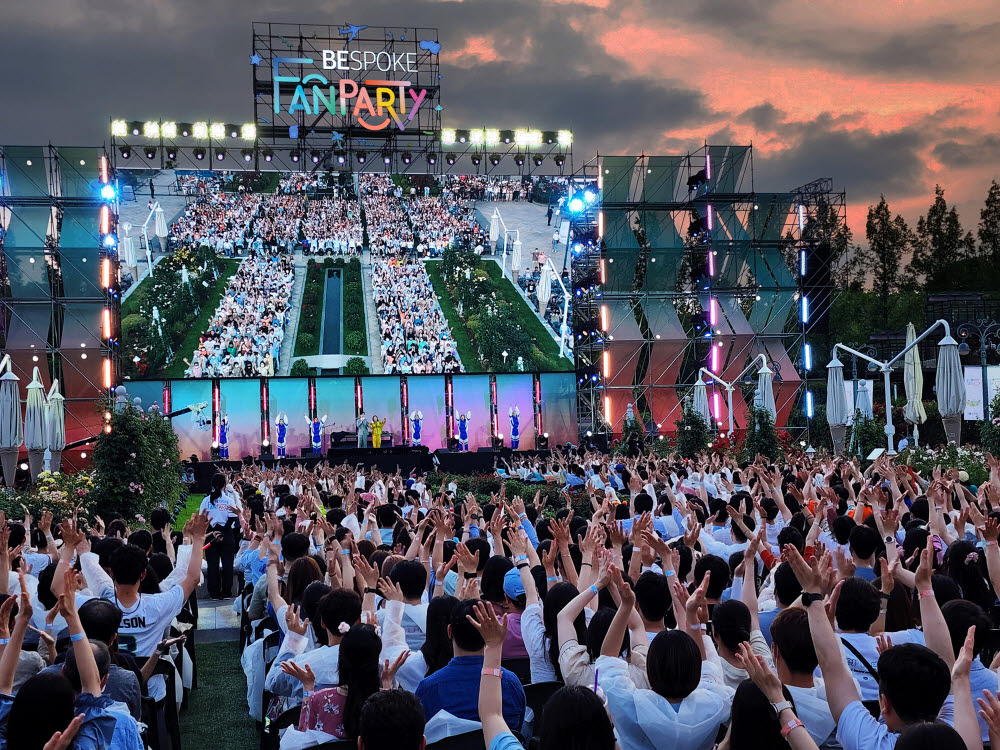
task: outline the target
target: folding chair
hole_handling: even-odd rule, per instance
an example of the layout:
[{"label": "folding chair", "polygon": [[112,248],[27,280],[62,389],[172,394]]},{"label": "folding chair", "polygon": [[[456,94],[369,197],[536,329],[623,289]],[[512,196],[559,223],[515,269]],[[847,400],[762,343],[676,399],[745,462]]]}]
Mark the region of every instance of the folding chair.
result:
[{"label": "folding chair", "polygon": [[261,750],[279,750],[281,730],[291,726],[297,726],[302,709],[300,705],[285,711],[276,719],[272,721],[265,720],[264,725],[264,731],[261,738]]}]

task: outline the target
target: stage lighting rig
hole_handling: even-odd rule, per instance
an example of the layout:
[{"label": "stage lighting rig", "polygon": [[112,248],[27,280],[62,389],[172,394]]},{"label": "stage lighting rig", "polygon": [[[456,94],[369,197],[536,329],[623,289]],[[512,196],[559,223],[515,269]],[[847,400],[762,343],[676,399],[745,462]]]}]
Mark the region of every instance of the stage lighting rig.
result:
[{"label": "stage lighting rig", "polygon": [[338,154],[336,158],[337,164],[342,166],[346,164],[347,158],[344,154]]},{"label": "stage lighting rig", "polygon": [[[404,152],[401,156],[402,161],[404,165],[409,165],[412,160],[412,154],[409,152]],[[434,163],[430,161],[430,155],[428,158],[429,163]]]},{"label": "stage lighting rig", "polygon": [[167,147],[166,151],[165,151],[167,159],[170,161],[176,160],[177,156],[177,152],[176,148],[172,147]]},{"label": "stage lighting rig", "polygon": [[196,160],[201,161],[205,159],[206,153],[206,149],[201,147],[197,147],[193,149],[193,155]]},{"label": "stage lighting rig", "polygon": [[[482,159],[481,155],[477,154],[473,154],[471,157],[472,164],[478,167],[481,163]],[[454,164],[454,161],[449,161],[449,164]]]},{"label": "stage lighting rig", "polygon": [[274,155],[272,149],[266,149],[262,152],[265,162],[272,162]]},{"label": "stage lighting rig", "polygon": [[149,160],[153,160],[156,156],[156,148],[152,146],[148,146],[144,147],[144,156]]},{"label": "stage lighting rig", "polygon": [[426,158],[429,165],[435,165],[437,160],[437,155],[432,152],[427,154]]},{"label": "stage lighting rig", "polygon": [[492,166],[496,167],[501,163],[503,156],[495,153],[490,155],[489,160]]},{"label": "stage lighting rig", "polygon": [[243,148],[240,152],[244,162],[249,163],[253,160],[253,149],[247,148]]},{"label": "stage lighting rig", "polygon": [[561,155],[557,155],[552,158],[554,162],[559,168],[563,166],[565,162],[565,157]]},{"label": "stage lighting rig", "polygon": [[688,192],[696,191],[697,190],[708,181],[706,169],[701,169],[689,178],[687,181]]},{"label": "stage lighting rig", "polygon": [[525,160],[524,155],[519,153],[520,154],[516,154],[514,160],[516,165],[520,167],[524,165]]},{"label": "stage lighting rig", "polygon": [[121,158],[125,159],[129,159],[131,155],[131,151],[130,147],[126,146],[122,146],[120,149]]},{"label": "stage lighting rig", "polygon": [[294,149],[289,152],[289,156],[292,162],[298,163],[301,157],[300,150]]},{"label": "stage lighting rig", "polygon": [[367,159],[367,155],[365,151],[358,151],[356,155],[357,160],[359,164],[365,164]]},{"label": "stage lighting rig", "polygon": [[392,153],[388,150],[384,150],[382,153],[383,164],[388,165],[392,165]]},{"label": "stage lighting rig", "polygon": [[215,149],[215,157],[217,161],[224,161],[226,157],[226,149],[220,147]]},{"label": "stage lighting rig", "polygon": [[316,150],[312,150],[310,153],[310,158],[313,164],[317,164],[321,161],[322,155],[320,151]]},{"label": "stage lighting rig", "polygon": [[535,167],[541,167],[544,162],[544,157],[536,154],[533,158],[533,163]]}]

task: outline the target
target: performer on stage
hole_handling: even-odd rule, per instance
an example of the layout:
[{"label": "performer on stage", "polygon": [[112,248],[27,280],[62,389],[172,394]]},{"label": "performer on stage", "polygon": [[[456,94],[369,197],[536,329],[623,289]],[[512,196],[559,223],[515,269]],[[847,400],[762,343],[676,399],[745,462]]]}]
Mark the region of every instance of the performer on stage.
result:
[{"label": "performer on stage", "polygon": [[415,411],[411,413],[410,418],[412,425],[412,430],[411,445],[417,447],[421,446],[421,428],[423,416],[421,411]]},{"label": "performer on stage", "polygon": [[368,431],[369,433],[368,424],[364,412],[362,411],[356,420],[357,444],[359,448],[367,447]]},{"label": "performer on stage", "polygon": [[511,449],[517,451],[519,444],[519,407],[516,405],[512,407],[508,411],[511,429],[510,438],[510,445]]},{"label": "performer on stage", "polygon": [[226,460],[230,458],[229,454],[228,421],[228,414],[224,414],[222,418],[219,427],[219,450],[220,458]]},{"label": "performer on stage", "polygon": [[471,419],[471,410],[465,414],[460,414],[458,422],[458,435],[459,451],[468,451],[469,449],[468,424]]},{"label": "performer on stage", "polygon": [[211,420],[204,413],[208,406],[208,402],[204,401],[196,404],[191,404],[187,407],[190,411],[195,422],[196,428],[200,431],[207,431],[211,430]]},{"label": "performer on stage", "polygon": [[370,423],[372,438],[372,443],[374,448],[379,448],[381,444],[382,433],[385,420],[380,420],[375,414]]},{"label": "performer on stage", "polygon": [[322,430],[328,415],[324,414],[321,419],[309,419],[308,415],[305,415],[305,420],[311,431],[311,445],[313,453],[320,453],[322,446]]},{"label": "performer on stage", "polygon": [[277,440],[277,454],[278,458],[282,458],[286,457],[287,415],[279,411],[277,418],[276,424]]}]

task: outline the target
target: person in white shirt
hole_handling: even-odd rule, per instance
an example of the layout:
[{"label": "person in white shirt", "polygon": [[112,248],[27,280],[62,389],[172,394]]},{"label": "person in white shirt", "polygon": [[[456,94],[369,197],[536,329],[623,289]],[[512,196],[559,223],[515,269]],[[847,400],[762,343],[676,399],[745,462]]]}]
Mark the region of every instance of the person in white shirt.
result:
[{"label": "person in white shirt", "polygon": [[[388,576],[390,581],[399,586],[405,599],[400,623],[406,635],[406,643],[411,652],[418,651],[423,645],[426,635],[426,627],[428,604],[423,602],[427,587],[427,571],[418,560],[405,560],[394,565]],[[384,608],[377,611],[379,625],[384,628],[388,610]]]},{"label": "person in white shirt", "polygon": [[205,497],[198,511],[207,515],[210,528],[208,536],[211,545],[205,554],[207,565],[207,583],[209,594],[213,599],[226,599],[232,596],[233,578],[233,565],[237,547],[235,536],[242,504],[235,490],[229,485],[226,476],[222,474],[217,474],[212,478],[210,494]]}]

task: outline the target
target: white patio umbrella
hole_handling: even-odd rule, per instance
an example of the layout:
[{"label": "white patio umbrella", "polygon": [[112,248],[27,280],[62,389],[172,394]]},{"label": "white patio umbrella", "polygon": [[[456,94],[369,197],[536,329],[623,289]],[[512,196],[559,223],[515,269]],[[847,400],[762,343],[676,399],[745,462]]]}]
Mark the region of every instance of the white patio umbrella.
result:
[{"label": "white patio umbrella", "polygon": [[46,448],[45,425],[45,403],[44,386],[41,380],[38,366],[34,367],[32,379],[27,388],[24,429],[24,441],[28,454],[30,474],[33,482],[42,470],[44,463],[44,452]]},{"label": "white patio umbrella", "polygon": [[706,384],[701,375],[699,373],[699,378],[694,387],[693,391],[692,406],[693,410],[701,416],[711,429],[715,424],[711,414],[708,401]]},{"label": "white patio umbrella", "polygon": [[544,314],[551,296],[551,272],[549,264],[547,262],[542,269],[539,284],[536,293],[538,300],[538,309],[540,314]]},{"label": "white patio umbrella", "polygon": [[495,208],[490,220],[489,238],[490,242],[490,253],[494,249],[500,233],[500,215],[498,210]]},{"label": "white patio umbrella", "polygon": [[121,263],[127,266],[137,270],[137,259],[133,239],[130,235],[132,225],[125,221],[122,226],[124,233],[122,240],[120,256]]},{"label": "white patio umbrella", "polygon": [[773,371],[765,364],[758,372],[758,385],[757,406],[766,410],[770,413],[773,422],[776,418],[776,407],[772,384],[772,379]]},{"label": "white patio umbrella", "polygon": [[[905,420],[913,425],[914,445],[918,443],[919,436],[918,425],[924,423],[927,417],[922,402],[923,381],[921,364],[918,347],[908,350],[905,356],[903,373],[904,379],[904,387],[907,399],[905,410]],[[906,343],[908,347],[916,338],[915,326],[910,322],[907,327]]]},{"label": "white patio umbrella", "polygon": [[846,438],[847,406],[843,375],[843,365],[835,355],[827,366],[828,372],[826,414],[835,453],[843,452]]},{"label": "white patio umbrella", "polygon": [[18,389],[19,378],[12,372],[12,366],[9,355],[5,355],[0,362],[0,371],[6,370],[0,378],[0,462],[7,487],[13,487],[19,448],[23,441],[23,428]]},{"label": "white patio umbrella", "polygon": [[936,389],[938,405],[944,425],[948,441],[961,445],[961,422],[966,403],[965,386],[957,341],[948,334],[939,343],[936,379]]},{"label": "white patio umbrella", "polygon": [[516,282],[522,267],[522,244],[520,240],[514,240],[511,258],[511,265],[512,277]]},{"label": "white patio umbrella", "polygon": [[155,209],[155,234],[159,239],[161,250],[166,251],[167,245],[168,230],[164,212],[161,206],[158,203]]},{"label": "white patio umbrella", "polygon": [[66,444],[65,421],[65,399],[59,391],[59,380],[54,380],[48,394],[45,410],[46,442],[50,453],[49,464],[49,470],[53,472],[61,472],[61,456]]},{"label": "white patio umbrella", "polygon": [[855,405],[855,410],[861,414],[865,419],[873,419],[874,417],[871,394],[868,387],[868,381],[859,381],[857,395],[857,401]]}]

